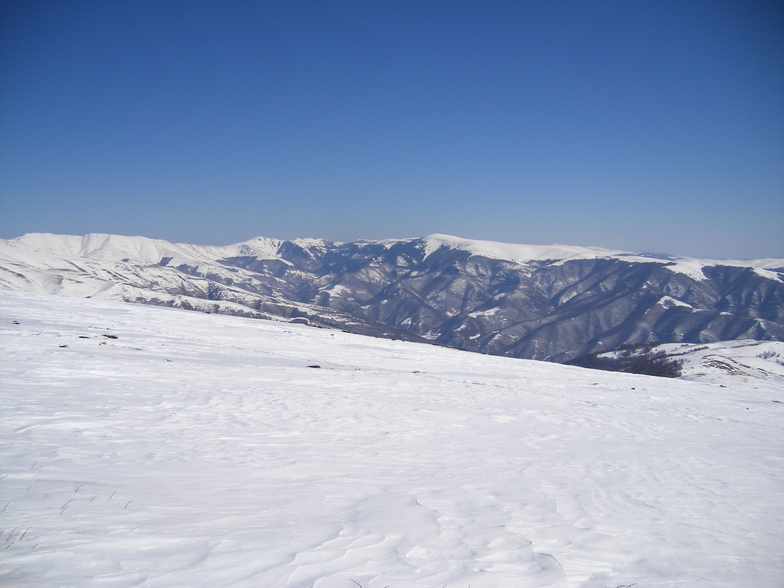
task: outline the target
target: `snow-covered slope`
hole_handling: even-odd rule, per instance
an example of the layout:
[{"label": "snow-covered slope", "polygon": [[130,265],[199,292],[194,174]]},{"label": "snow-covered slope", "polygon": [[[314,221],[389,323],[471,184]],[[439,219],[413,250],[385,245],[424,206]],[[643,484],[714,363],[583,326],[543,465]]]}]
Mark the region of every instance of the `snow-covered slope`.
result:
[{"label": "snow-covered slope", "polygon": [[784,260],[715,261],[637,254],[594,248],[563,246],[531,246],[467,240],[443,235],[414,239],[336,243],[315,239],[284,241],[260,238],[223,248],[173,243],[137,237],[94,235],[79,237],[34,234],[0,242],[0,289],[139,302],[263,318],[296,319],[361,333],[428,341],[483,353],[561,361],[630,344],[672,342],[700,343],[735,339],[784,340]]},{"label": "snow-covered slope", "polygon": [[741,382],[746,385],[754,385],[762,381],[770,382],[784,390],[784,342],[741,340],[700,345],[694,344],[664,344],[653,348],[665,352],[668,358],[682,362],[682,378],[691,380],[712,382],[724,385],[737,385]]},{"label": "snow-covered slope", "polygon": [[248,242],[222,247],[215,247],[184,244],[175,244],[160,240],[144,238],[102,234],[89,234],[82,237],[45,234],[27,234],[22,237],[4,242],[3,252],[10,257],[33,264],[42,256],[51,260],[62,259],[76,259],[93,260],[108,263],[134,263],[142,265],[159,265],[162,259],[169,259],[169,263],[213,263],[225,257],[241,255],[254,255],[260,259],[275,258],[280,241],[259,238]]},{"label": "snow-covered slope", "polygon": [[340,331],[104,301],[0,292],[0,586],[79,586],[364,588],[454,588],[777,587],[784,584],[784,467],[784,389],[773,380],[726,379],[724,385],[601,372],[551,364],[480,355],[428,345],[361,337]]},{"label": "snow-covered slope", "polygon": [[784,260],[774,258],[751,260],[724,260],[702,259],[655,254],[633,253],[596,247],[583,247],[554,244],[547,246],[508,244],[499,242],[464,239],[448,235],[434,234],[424,239],[427,255],[442,248],[461,250],[477,256],[513,261],[517,263],[528,263],[534,261],[552,261],[559,264],[567,261],[578,260],[613,259],[627,262],[664,264],[672,271],[685,274],[697,280],[705,279],[702,268],[720,265],[725,266],[754,268],[761,276],[776,276],[771,270],[784,268]]},{"label": "snow-covered slope", "polygon": [[[291,266],[278,252],[284,242],[260,237],[246,242],[220,247],[180,244],[140,237],[94,234],[79,237],[43,234],[29,234],[17,239],[0,242],[0,289],[75,297],[125,301],[260,318],[310,321],[333,326],[340,325],[358,332],[372,331],[379,335],[400,337],[406,335],[393,328],[353,318],[327,308],[317,308],[305,301],[298,300],[293,291],[273,275],[262,275],[255,271],[232,265],[232,260],[252,260],[256,263],[272,262],[274,268]],[[314,247],[317,241],[302,241]],[[286,242],[289,246],[301,242]]]},{"label": "snow-covered slope", "polygon": [[[187,267],[197,272],[201,270],[207,272],[222,259],[235,256],[252,256],[258,259],[275,259],[280,241],[259,238],[248,242],[222,247],[214,247],[184,244],[173,244],[162,240],[101,234],[90,234],[82,237],[45,234],[27,234],[20,238],[2,242],[0,246],[0,262],[5,270],[1,284],[10,289],[23,289],[70,296],[82,297],[86,291],[98,294],[126,280],[129,268],[145,269],[152,274],[156,271],[165,276],[164,266]],[[143,287],[148,285],[141,274],[138,279]]]},{"label": "snow-covered slope", "polygon": [[631,346],[603,353],[591,354],[576,359],[568,364],[604,370],[681,378],[686,380],[716,383],[723,386],[755,386],[761,383],[784,390],[784,342],[776,341],[734,340],[703,344],[670,344]]}]

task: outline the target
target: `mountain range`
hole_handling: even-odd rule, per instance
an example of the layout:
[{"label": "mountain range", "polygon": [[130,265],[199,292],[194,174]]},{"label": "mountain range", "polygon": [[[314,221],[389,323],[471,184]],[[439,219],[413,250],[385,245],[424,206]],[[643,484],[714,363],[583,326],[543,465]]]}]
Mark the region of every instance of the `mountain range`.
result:
[{"label": "mountain range", "polygon": [[561,245],[531,246],[462,239],[441,234],[420,238],[338,243],[317,239],[280,240],[261,237],[229,246],[178,244],[148,238],[98,234],[80,236],[30,234],[0,242],[0,289],[114,300],[185,308],[207,312],[299,322],[377,336],[427,342],[488,354],[562,362],[631,345],[669,343],[704,343],[741,339],[784,341],[784,259],[739,260],[709,260]]}]

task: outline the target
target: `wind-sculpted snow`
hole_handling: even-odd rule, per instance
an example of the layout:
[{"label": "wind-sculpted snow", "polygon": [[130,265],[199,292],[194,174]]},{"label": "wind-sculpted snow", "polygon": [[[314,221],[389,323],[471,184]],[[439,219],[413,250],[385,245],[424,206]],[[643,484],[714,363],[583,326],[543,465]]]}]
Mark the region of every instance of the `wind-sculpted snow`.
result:
[{"label": "wind-sculpted snow", "polygon": [[418,239],[334,243],[316,239],[285,241],[260,238],[223,248],[174,243],[137,237],[29,235],[0,243],[0,289],[90,297],[173,306],[218,313],[302,321],[373,335],[427,341],[483,353],[564,362],[586,354],[605,352],[626,344],[701,343],[737,339],[784,340],[784,260],[712,261],[560,245],[534,246],[467,240],[438,234]]},{"label": "wind-sculpted snow", "polygon": [[545,363],[471,354],[430,345],[362,337],[333,330],[113,302],[0,292],[0,586],[35,586],[375,588],[615,588],[619,586],[772,588],[784,585],[784,467],[784,391],[776,381],[726,378],[722,385],[601,372]]}]

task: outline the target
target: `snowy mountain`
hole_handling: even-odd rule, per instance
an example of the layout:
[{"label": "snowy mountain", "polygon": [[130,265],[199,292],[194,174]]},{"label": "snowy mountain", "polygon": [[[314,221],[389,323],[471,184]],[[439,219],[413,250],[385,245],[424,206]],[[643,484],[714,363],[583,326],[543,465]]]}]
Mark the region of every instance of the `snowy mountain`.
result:
[{"label": "snowy mountain", "polygon": [[754,385],[763,381],[772,383],[784,391],[784,342],[767,342],[744,340],[701,345],[687,344],[663,344],[656,347],[665,352],[668,357],[682,362],[682,378],[690,380],[737,386],[741,380],[748,385]]},{"label": "snowy mountain", "polygon": [[0,242],[0,289],[120,300],[255,317],[303,321],[365,334],[429,342],[490,354],[564,362],[586,354],[612,350],[626,344],[699,343],[739,339],[784,340],[784,259],[746,261],[693,259],[570,246],[530,246],[468,240],[442,235],[413,239],[336,243],[313,239],[286,241],[260,238],[220,248],[110,235],[64,236],[32,234]]},{"label": "snowy mountain", "polygon": [[736,386],[741,381],[752,384],[764,381],[780,386],[784,391],[784,342],[775,341],[736,340],[705,344],[667,344],[626,346],[617,350],[582,356],[567,363],[577,366],[650,375],[666,375],[690,380],[711,382]]},{"label": "snowy mountain", "polygon": [[[357,588],[615,588],[632,586],[670,588],[772,588],[784,585],[784,520],[782,455],[784,394],[780,381],[718,371],[711,379],[671,380],[475,354],[429,345],[380,339],[299,325],[136,305],[4,291],[0,299],[0,586],[30,587]],[[732,352],[754,370],[775,359],[782,343],[748,343]],[[158,253],[123,248],[123,255],[155,260]],[[712,345],[688,355],[729,353]]]}]

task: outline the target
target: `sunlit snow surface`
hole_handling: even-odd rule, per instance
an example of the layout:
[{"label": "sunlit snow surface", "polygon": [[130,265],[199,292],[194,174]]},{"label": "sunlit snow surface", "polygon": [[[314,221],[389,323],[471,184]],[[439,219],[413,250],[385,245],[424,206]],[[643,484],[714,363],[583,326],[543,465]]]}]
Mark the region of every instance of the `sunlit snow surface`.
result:
[{"label": "sunlit snow surface", "polygon": [[145,306],[0,292],[0,586],[210,586],[363,588],[471,588],[721,586],[768,587],[784,586],[784,389],[764,380],[721,385],[591,371],[551,364],[471,354],[443,348],[367,338],[322,329]]}]

